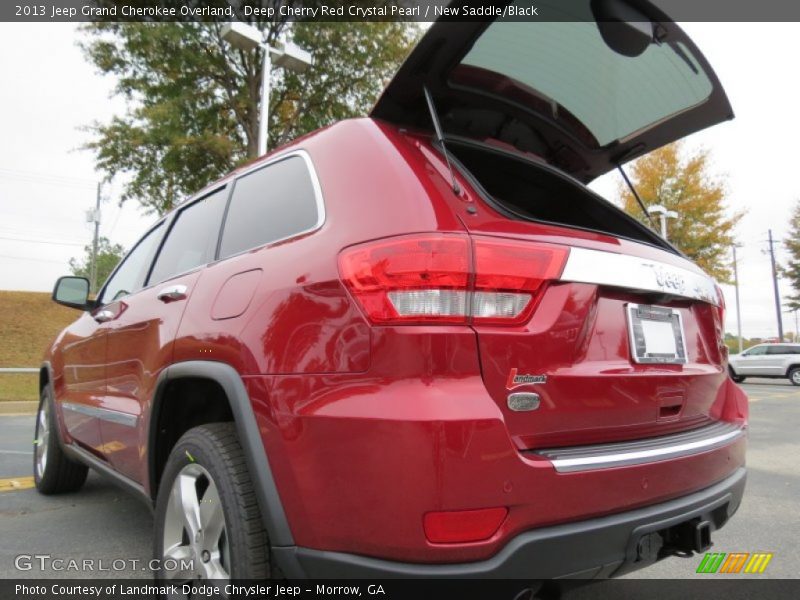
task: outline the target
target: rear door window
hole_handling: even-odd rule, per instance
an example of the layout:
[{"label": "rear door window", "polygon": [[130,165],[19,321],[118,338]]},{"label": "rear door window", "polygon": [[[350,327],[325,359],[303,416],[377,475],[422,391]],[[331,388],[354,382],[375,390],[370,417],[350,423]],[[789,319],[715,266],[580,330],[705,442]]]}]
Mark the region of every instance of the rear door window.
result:
[{"label": "rear door window", "polygon": [[227,188],[222,188],[189,205],[178,213],[158,256],[149,280],[150,284],[160,282],[208,263],[214,259],[226,198]]},{"label": "rear door window", "polygon": [[775,345],[777,346],[771,346],[767,347],[767,355],[783,355],[791,353],[790,349],[786,346]]},{"label": "rear door window", "polygon": [[297,235],[311,230],[318,226],[322,218],[318,192],[306,161],[302,156],[295,155],[278,161],[243,176],[236,181],[225,222],[220,252],[220,259],[276,241]]}]

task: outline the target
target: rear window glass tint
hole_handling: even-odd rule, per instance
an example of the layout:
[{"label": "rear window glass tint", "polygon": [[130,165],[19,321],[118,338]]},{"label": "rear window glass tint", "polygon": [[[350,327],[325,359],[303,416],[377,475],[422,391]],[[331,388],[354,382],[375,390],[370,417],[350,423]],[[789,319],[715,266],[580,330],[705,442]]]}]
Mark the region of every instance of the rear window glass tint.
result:
[{"label": "rear window glass tint", "polygon": [[[703,102],[710,96],[713,88],[711,81],[689,49],[679,44],[652,44],[639,56],[632,58],[616,53],[603,41],[596,22],[572,20],[565,14],[564,21],[498,20],[487,28],[461,62],[462,67],[475,70],[475,76],[485,73],[493,73],[521,84],[522,89],[535,90],[535,94],[564,108],[589,129],[599,147],[623,139]],[[554,15],[569,11],[563,5],[555,3],[547,7]],[[527,6],[530,2],[518,1],[511,5]]]},{"label": "rear window glass tint", "polygon": [[315,188],[305,160],[297,155],[279,161],[246,175],[236,181],[224,228],[220,254],[220,259],[313,229],[318,223],[320,217]]}]

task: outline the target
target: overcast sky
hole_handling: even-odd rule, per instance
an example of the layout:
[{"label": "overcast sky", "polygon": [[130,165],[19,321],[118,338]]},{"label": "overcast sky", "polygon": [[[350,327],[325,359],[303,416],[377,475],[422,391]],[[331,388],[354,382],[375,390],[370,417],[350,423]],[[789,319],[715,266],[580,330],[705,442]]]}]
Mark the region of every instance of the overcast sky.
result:
[{"label": "overcast sky", "polygon": [[[114,82],[97,74],[76,45],[79,34],[74,24],[0,24],[0,254],[0,289],[49,291],[58,276],[68,273],[68,258],[82,255],[82,246],[91,241],[92,229],[84,213],[93,206],[97,179],[92,154],[78,149],[89,137],[81,128],[95,120],[106,121],[125,108],[120,100],[109,97]],[[738,229],[741,307],[743,335],[765,337],[777,335],[769,256],[765,254],[768,228],[779,241],[786,235],[790,210],[800,191],[794,176],[799,172],[796,142],[800,137],[800,80],[797,76],[797,63],[800,52],[800,23],[774,24],[727,24],[687,23],[684,27],[709,59],[728,93],[737,118],[690,137],[689,142],[712,150],[714,172],[728,175],[730,210],[748,210]],[[155,218],[144,216],[134,203],[118,207],[118,190],[108,186],[103,193],[101,234],[128,248]],[[728,307],[726,331],[736,331],[734,288],[724,286]],[[592,186],[609,199],[615,196],[616,176],[598,179]],[[784,330],[795,330],[794,314],[784,314]],[[787,254],[777,245],[779,260],[787,260]],[[790,290],[784,281],[780,292],[785,296]]]}]

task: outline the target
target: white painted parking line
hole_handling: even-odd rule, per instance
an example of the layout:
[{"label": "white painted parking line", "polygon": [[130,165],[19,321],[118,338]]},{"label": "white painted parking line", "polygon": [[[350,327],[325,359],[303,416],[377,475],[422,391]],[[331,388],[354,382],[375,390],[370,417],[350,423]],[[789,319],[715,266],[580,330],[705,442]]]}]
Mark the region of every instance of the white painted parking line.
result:
[{"label": "white painted parking line", "polygon": [[34,453],[31,451],[26,451],[4,450],[0,450],[0,454],[4,454],[25,455],[30,455]]}]

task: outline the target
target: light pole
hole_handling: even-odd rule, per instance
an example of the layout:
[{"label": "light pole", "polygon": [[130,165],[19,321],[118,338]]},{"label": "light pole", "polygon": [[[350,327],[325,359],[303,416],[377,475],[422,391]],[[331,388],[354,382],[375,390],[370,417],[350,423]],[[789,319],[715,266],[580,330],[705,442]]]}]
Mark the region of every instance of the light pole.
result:
[{"label": "light pole", "polygon": [[674,211],[668,210],[662,205],[656,204],[648,207],[648,212],[651,214],[656,214],[660,216],[661,236],[666,240],[668,239],[667,234],[667,218],[676,219],[679,217],[678,213]]},{"label": "light pole", "polygon": [[273,54],[275,65],[296,72],[302,72],[313,65],[313,57],[310,52],[290,42],[285,43],[281,49],[275,48],[266,43],[266,35],[254,26],[240,22],[230,22],[223,27],[221,33],[222,38],[236,47],[245,51],[249,51],[261,48],[263,52],[262,77],[260,99],[260,108],[258,146],[258,155],[264,155],[267,150],[267,142],[269,109],[270,73]]}]

